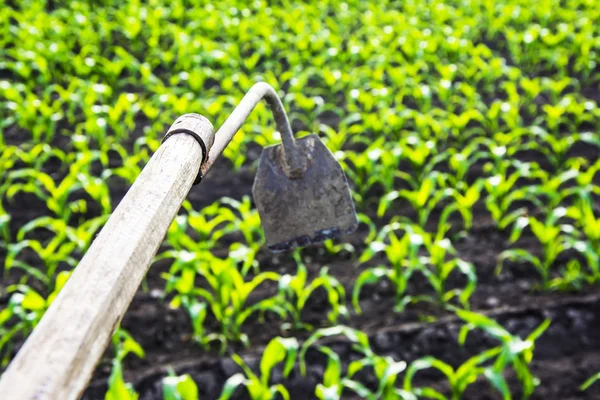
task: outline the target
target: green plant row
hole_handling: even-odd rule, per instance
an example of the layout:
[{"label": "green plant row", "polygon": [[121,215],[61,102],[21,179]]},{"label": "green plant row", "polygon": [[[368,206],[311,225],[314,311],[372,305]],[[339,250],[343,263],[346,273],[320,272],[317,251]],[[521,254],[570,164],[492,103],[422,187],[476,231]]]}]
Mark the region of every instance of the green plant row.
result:
[{"label": "green plant row", "polygon": [[[456,314],[464,323],[459,334],[459,344],[464,346],[469,332],[476,330],[493,338],[499,344],[471,357],[455,368],[441,360],[431,356],[422,357],[409,363],[386,356],[377,355],[371,348],[368,337],[365,333],[343,325],[317,330],[302,345],[294,338],[278,337],[270,341],[263,351],[257,375],[238,354],[231,356],[242,371],[227,378],[219,399],[224,400],[228,399],[243,386],[251,399],[269,400],[278,398],[291,399],[290,394],[284,383],[273,382],[274,370],[282,362],[282,379],[292,376],[303,377],[307,376],[307,352],[320,352],[326,356],[326,364],[323,375],[315,390],[315,396],[322,400],[335,400],[351,394],[366,399],[447,399],[458,400],[462,398],[467,388],[481,378],[487,379],[491,387],[507,400],[514,398],[505,376],[507,370],[513,370],[522,388],[523,398],[529,398],[540,383],[530,370],[530,366],[536,341],[551,324],[547,319],[524,339],[511,334],[494,320],[480,314],[456,309]],[[115,345],[115,357],[106,400],[126,400],[137,399],[137,394],[131,385],[124,382],[122,372],[122,360],[130,351],[143,358],[143,351],[126,332],[119,329],[113,338]],[[199,400],[199,389],[190,375],[177,376],[172,372],[163,381],[163,399],[168,400]],[[448,389],[442,391],[434,386],[418,386],[414,384],[416,374],[427,369],[438,370],[447,381]],[[351,342],[353,350],[357,355],[348,365],[344,365],[339,355],[320,340],[333,338]],[[365,380],[365,374],[375,376],[375,383]]]}]

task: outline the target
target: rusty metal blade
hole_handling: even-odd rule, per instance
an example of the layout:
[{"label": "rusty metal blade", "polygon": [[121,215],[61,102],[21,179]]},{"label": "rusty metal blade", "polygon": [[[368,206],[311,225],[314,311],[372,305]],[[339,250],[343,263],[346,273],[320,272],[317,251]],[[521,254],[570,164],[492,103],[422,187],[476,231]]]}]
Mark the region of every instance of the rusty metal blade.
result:
[{"label": "rusty metal blade", "polygon": [[297,150],[306,158],[307,166],[302,179],[290,179],[284,171],[280,145],[264,148],[261,157],[253,188],[253,194],[267,241],[268,248],[274,252],[289,250],[295,247],[323,241],[353,232],[358,224],[355,209],[345,175],[341,167],[332,154],[315,134],[296,140]]}]

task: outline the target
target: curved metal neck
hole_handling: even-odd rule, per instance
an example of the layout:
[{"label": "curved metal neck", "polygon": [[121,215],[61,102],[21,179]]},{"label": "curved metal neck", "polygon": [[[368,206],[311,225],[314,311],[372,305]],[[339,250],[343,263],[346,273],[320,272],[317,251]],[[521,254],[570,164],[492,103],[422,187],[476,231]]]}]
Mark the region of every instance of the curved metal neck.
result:
[{"label": "curved metal neck", "polygon": [[238,105],[215,134],[214,143],[209,152],[208,158],[205,163],[201,166],[201,175],[205,176],[216,160],[232,139],[235,134],[245,122],[249,115],[258,103],[264,98],[272,111],[275,121],[277,130],[280,132],[282,143],[282,166],[287,176],[291,179],[298,179],[302,178],[306,167],[306,161],[301,153],[297,149],[296,144],[286,112],[280,99],[274,89],[269,84],[262,82],[254,84]]}]

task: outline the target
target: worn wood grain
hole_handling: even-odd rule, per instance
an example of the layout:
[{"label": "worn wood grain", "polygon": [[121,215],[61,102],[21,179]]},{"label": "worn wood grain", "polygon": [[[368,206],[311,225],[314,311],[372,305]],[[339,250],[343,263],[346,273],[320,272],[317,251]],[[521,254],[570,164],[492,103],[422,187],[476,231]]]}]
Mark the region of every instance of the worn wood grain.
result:
[{"label": "worn wood grain", "polygon": [[116,209],[75,270],[67,283],[0,379],[0,398],[14,400],[63,400],[78,399],[85,388],[116,327],[129,305],[172,221],[189,191],[197,174],[204,155],[200,145],[190,134],[178,134],[171,137],[159,148]]}]

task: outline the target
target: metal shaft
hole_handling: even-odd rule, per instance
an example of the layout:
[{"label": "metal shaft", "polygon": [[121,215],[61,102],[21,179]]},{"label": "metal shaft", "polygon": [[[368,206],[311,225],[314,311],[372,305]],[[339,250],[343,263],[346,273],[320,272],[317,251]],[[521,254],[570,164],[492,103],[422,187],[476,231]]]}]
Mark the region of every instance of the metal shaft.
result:
[{"label": "metal shaft", "polygon": [[277,129],[280,133],[283,146],[282,146],[284,169],[287,176],[291,179],[301,179],[306,168],[306,161],[300,151],[298,151],[288,118],[282,103],[274,89],[268,83],[260,82],[252,86],[248,93],[244,96],[239,104],[233,111],[216,133],[214,143],[208,155],[208,160],[201,166],[201,175],[205,176],[216,160],[232,139],[235,134],[245,122],[249,115],[259,102],[264,98],[272,111],[275,121]]}]

